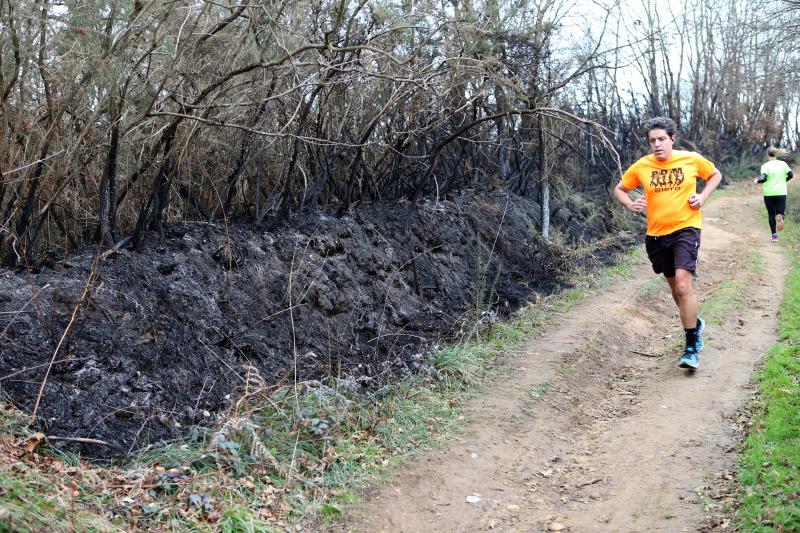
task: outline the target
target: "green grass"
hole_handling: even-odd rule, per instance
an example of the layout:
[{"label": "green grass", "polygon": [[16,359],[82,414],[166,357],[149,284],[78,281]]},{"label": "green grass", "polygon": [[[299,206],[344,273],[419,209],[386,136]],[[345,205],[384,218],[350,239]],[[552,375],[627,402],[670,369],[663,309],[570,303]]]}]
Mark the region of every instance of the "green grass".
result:
[{"label": "green grass", "polygon": [[[773,346],[767,355],[763,368],[757,375],[758,391],[750,406],[753,412],[751,428],[745,441],[738,478],[743,499],[737,513],[740,530],[747,532],[800,531],[800,256],[794,247],[784,246],[792,265],[787,280],[780,312],[780,342]],[[782,236],[789,243],[798,242],[800,235],[797,226],[788,224]],[[790,205],[797,205],[798,198],[790,194]],[[791,219],[796,220],[800,213],[789,213]]]},{"label": "green grass", "polygon": [[712,296],[705,300],[701,306],[700,314],[709,324],[720,325],[727,319],[733,311],[742,309],[744,305],[743,297],[746,290],[749,285],[746,279],[727,280],[713,292]]},{"label": "green grass", "polygon": [[[538,402],[550,387],[550,383],[549,380],[544,380],[526,392],[520,399],[520,413],[525,415],[528,417],[535,417],[536,413],[535,409]],[[524,420],[520,417],[517,418],[518,425],[524,424]]]},{"label": "green grass", "polygon": [[261,521],[254,518],[252,514],[242,507],[229,507],[223,513],[222,519],[215,530],[221,533],[270,533],[278,530],[268,526]]},{"label": "green grass", "polygon": [[665,290],[669,290],[667,283],[662,275],[655,275],[655,276],[643,284],[638,291],[638,295],[644,297],[648,297]]},{"label": "green grass", "polygon": [[750,273],[759,274],[763,272],[766,266],[763,256],[758,250],[754,250],[749,252],[747,262],[747,269]]},{"label": "green grass", "polygon": [[734,311],[743,309],[745,304],[744,296],[752,285],[754,277],[765,269],[763,256],[757,251],[751,251],[746,260],[744,275],[723,282],[701,305],[700,314],[709,324],[720,325],[724,323]]},{"label": "green grass", "polygon": [[326,521],[333,521],[341,516],[343,512],[342,508],[332,503],[324,503],[319,506],[318,511],[322,519]]}]

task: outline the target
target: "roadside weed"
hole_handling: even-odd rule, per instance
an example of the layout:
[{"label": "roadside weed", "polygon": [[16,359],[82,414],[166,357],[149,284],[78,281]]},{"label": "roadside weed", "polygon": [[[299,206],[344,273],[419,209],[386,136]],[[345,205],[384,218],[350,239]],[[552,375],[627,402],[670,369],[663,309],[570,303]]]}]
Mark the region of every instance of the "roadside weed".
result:
[{"label": "roadside weed", "polygon": [[748,255],[747,267],[750,272],[757,273],[762,273],[766,265],[765,264],[763,256],[758,250],[751,250]]},{"label": "roadside weed", "polygon": [[646,298],[652,296],[661,292],[661,291],[668,290],[666,282],[661,274],[649,280],[640,287],[638,291],[638,295]]},{"label": "roadside weed", "polygon": [[732,312],[743,307],[744,303],[743,297],[747,289],[750,285],[749,277],[725,281],[701,304],[701,315],[709,324],[720,325],[724,323]]}]

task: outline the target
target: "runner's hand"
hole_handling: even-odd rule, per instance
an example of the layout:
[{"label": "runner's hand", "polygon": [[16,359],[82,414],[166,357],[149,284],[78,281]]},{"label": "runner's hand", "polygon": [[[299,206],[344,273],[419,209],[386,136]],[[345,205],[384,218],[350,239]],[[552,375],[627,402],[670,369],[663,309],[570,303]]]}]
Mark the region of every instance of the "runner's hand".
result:
[{"label": "runner's hand", "polygon": [[640,213],[647,207],[647,203],[645,197],[639,197],[633,201],[629,208],[632,212]]},{"label": "runner's hand", "polygon": [[703,203],[703,199],[702,195],[698,194],[694,194],[689,197],[688,201],[691,208],[696,210],[700,208]]}]

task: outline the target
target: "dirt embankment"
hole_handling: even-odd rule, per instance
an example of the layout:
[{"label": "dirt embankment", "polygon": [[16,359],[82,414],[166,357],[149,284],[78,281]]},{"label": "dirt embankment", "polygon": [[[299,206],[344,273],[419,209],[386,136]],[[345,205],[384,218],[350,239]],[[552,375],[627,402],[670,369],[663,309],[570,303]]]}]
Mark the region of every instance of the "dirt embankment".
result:
[{"label": "dirt embankment", "polygon": [[[84,250],[35,273],[0,271],[0,386],[23,410],[32,411],[51,358],[61,341],[39,407],[39,424],[48,435],[99,439],[109,444],[62,443],[86,457],[105,458],[125,455],[151,443],[174,437],[188,426],[212,422],[241,382],[242,367],[252,364],[270,384],[292,379],[296,356],[299,379],[336,375],[352,375],[366,386],[414,370],[414,354],[445,336],[456,334],[470,311],[490,307],[501,312],[514,310],[535,291],[547,292],[562,284],[573,259],[560,247],[544,244],[537,236],[538,204],[525,198],[497,194],[481,197],[466,194],[454,200],[403,207],[353,210],[342,218],[319,214],[294,217],[289,224],[266,231],[255,227],[178,224],[168,229],[165,243],[147,242],[140,251],[121,250],[100,261],[86,297],[83,292],[93,267],[94,250]],[[554,230],[567,241],[594,240],[609,231],[607,216],[584,208],[561,206],[553,214]],[[626,244],[617,239],[613,249],[599,250],[599,257],[608,257]],[[69,325],[76,306],[80,311]]]}]

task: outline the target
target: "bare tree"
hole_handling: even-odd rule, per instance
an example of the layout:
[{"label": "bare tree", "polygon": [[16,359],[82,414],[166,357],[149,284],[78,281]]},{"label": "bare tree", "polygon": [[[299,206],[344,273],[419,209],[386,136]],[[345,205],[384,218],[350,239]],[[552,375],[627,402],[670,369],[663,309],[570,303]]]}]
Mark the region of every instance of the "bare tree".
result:
[{"label": "bare tree", "polygon": [[[797,92],[792,90],[798,46],[785,30],[762,25],[767,10],[761,0],[687,6],[681,21],[668,16],[642,1],[638,25],[618,5],[596,6],[580,32],[574,21],[582,7],[565,0],[376,2],[333,0],[171,3],[68,0],[56,8],[46,0],[0,0],[0,258],[6,266],[37,260],[42,247],[96,241],[115,247],[124,236],[137,243],[172,219],[217,220],[251,212],[260,222],[322,207],[342,210],[359,203],[403,201],[469,189],[503,187],[553,205],[552,187],[567,179],[573,188],[594,186],[588,174],[607,184],[615,179],[616,151],[638,149],[635,127],[643,115],[663,112],[676,115],[694,143],[734,140],[729,151],[797,138]],[[619,88],[629,63],[638,68],[647,97]],[[781,24],[790,24],[794,2],[783,2]],[[548,233],[550,207],[543,204],[539,230]],[[575,159],[567,174],[564,157]],[[618,31],[605,31],[615,21]]]}]

